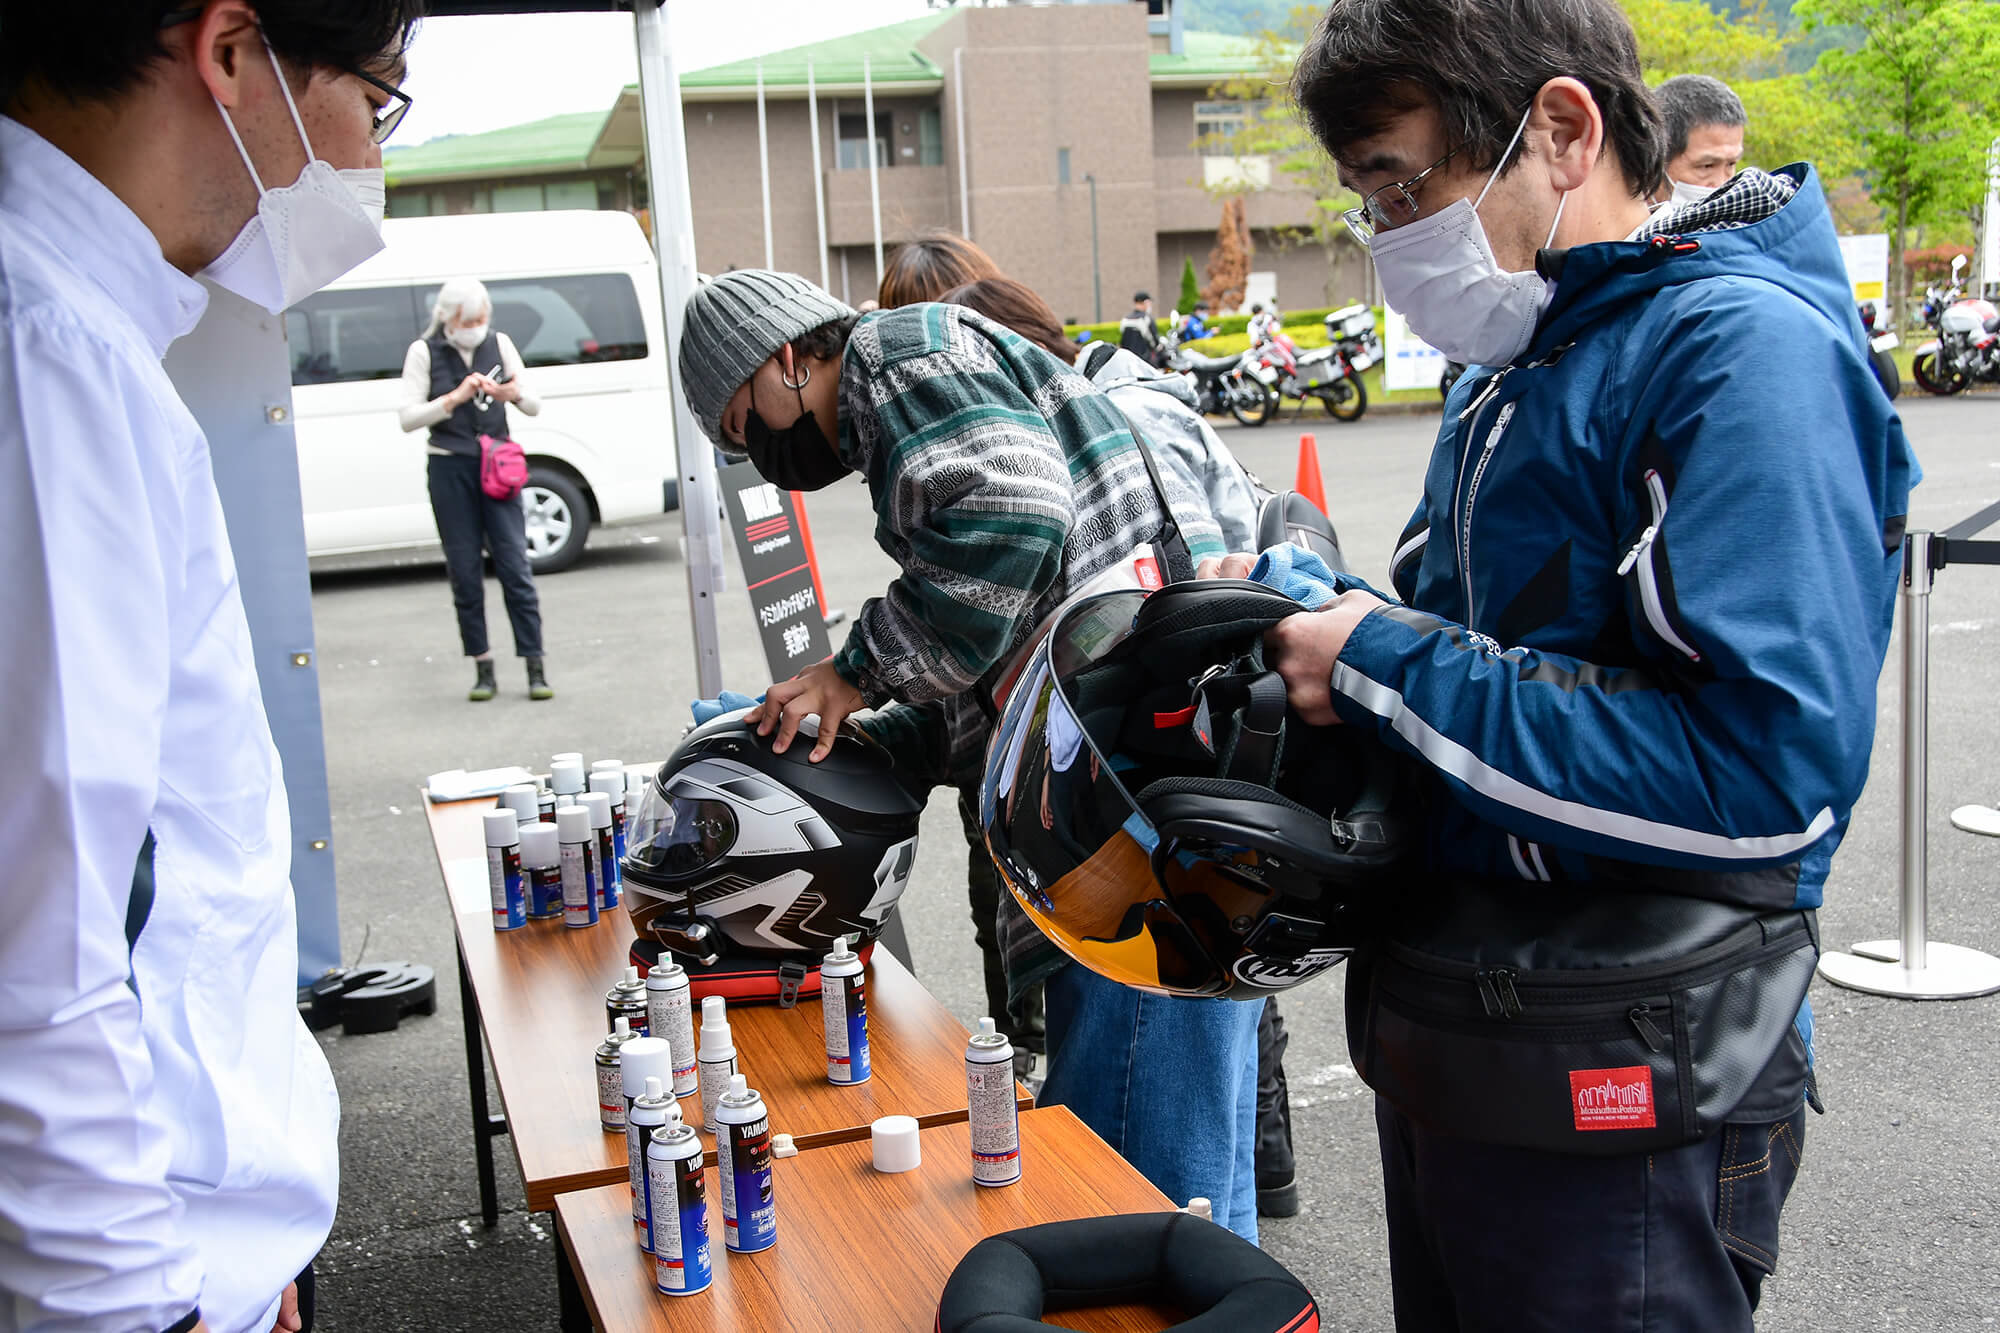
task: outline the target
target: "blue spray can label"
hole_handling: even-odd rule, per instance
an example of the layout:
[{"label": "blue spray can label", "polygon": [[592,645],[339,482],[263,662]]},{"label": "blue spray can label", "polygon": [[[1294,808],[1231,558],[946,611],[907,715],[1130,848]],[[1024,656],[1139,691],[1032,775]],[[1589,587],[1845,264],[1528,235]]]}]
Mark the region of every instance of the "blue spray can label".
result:
[{"label": "blue spray can label", "polygon": [[716,1111],[718,1171],[723,1204],[725,1246],[730,1250],[742,1253],[761,1251],[776,1243],[776,1221],[768,1112],[757,1091],[748,1089],[743,1075],[732,1075],[730,1089],[719,1100]]},{"label": "blue spray can label", "polygon": [[652,1132],[646,1154],[650,1197],[653,1201],[651,1245],[657,1290],[669,1295],[691,1295],[709,1288],[712,1278],[701,1142],[692,1127],[676,1123]]},{"label": "blue spray can label", "polygon": [[529,920],[553,919],[563,916],[559,845],[555,825],[529,822],[521,825],[521,856],[526,884],[527,916]]},{"label": "blue spray can label", "polygon": [[828,1081],[837,1085],[857,1084],[868,1080],[871,1072],[865,986],[862,962],[850,947],[848,937],[841,937],[822,963],[822,1014]]},{"label": "blue spray can label", "polygon": [[653,1131],[680,1121],[679,1104],[658,1077],[648,1077],[643,1094],[631,1102],[627,1111],[628,1173],[633,1219],[642,1249],[650,1251],[652,1247],[652,1212],[654,1203],[647,1157],[648,1144]]},{"label": "blue spray can label", "polygon": [[484,826],[491,907],[494,930],[503,932],[517,930],[526,924],[526,904],[522,875],[518,817],[512,809],[502,808],[484,813]]},{"label": "blue spray can label", "polygon": [[587,812],[572,807],[558,810],[559,855],[565,925],[574,928],[594,926],[598,920],[596,886],[591,874],[591,864],[594,841],[589,828]]}]

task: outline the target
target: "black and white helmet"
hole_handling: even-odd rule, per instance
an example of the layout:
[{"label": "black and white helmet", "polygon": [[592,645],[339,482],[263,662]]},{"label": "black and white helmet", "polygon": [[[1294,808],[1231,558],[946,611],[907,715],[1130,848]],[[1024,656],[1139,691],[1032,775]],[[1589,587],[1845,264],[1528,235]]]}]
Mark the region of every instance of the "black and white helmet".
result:
[{"label": "black and white helmet", "polygon": [[773,972],[783,962],[815,966],[842,935],[863,946],[878,936],[908,884],[914,864],[921,803],[895,778],[887,751],[854,735],[842,735],[824,760],[814,765],[807,760],[817,729],[809,718],[786,753],[776,754],[737,711],[715,719],[690,732],[627,817],[627,853],[621,864],[631,921],[640,939],[634,954],[648,964],[662,945],[693,971]]}]

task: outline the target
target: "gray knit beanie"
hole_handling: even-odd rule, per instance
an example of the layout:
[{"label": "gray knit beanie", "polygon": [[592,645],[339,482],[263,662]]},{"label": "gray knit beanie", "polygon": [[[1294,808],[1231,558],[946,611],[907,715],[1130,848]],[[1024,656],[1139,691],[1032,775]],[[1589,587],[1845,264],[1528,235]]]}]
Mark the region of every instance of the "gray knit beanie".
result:
[{"label": "gray knit beanie", "polygon": [[699,285],[687,302],[678,364],[682,393],[709,440],[722,444],[720,417],[730,398],[784,344],[828,323],[857,314],[853,309],[801,276],[765,270],[734,270]]}]

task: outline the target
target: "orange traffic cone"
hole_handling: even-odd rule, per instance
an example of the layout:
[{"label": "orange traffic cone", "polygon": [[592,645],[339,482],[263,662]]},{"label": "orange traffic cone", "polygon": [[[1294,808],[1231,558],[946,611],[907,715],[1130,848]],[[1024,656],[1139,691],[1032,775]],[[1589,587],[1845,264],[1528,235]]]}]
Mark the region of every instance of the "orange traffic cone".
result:
[{"label": "orange traffic cone", "polygon": [[1295,490],[1309,500],[1325,515],[1329,512],[1325,497],[1321,467],[1317,453],[1315,436],[1310,433],[1301,433]]}]

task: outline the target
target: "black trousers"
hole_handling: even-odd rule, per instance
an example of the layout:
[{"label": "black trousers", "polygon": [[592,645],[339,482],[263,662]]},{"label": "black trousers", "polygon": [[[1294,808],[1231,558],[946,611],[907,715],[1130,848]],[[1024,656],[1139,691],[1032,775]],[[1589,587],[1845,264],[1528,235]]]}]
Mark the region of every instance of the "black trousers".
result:
[{"label": "black trousers", "polygon": [[997,934],[997,916],[1004,889],[982,836],[977,813],[979,797],[977,784],[960,789],[958,806],[968,846],[967,880],[968,904],[974,927],[974,938],[981,955],[988,1016],[994,1017],[997,1029],[1007,1036],[1017,1052],[1043,1053],[1046,1049],[1046,1025],[1042,987],[1039,983],[1023,995],[1017,1006],[1010,1006],[1004,961]]},{"label": "black trousers", "polygon": [[1398,1333],[1750,1333],[1763,1279],[1776,1269],[1780,1215],[1802,1157],[1805,1106],[1781,1122],[1728,1125],[1703,1143],[1649,1154],[1589,1158],[1476,1143],[1429,1132],[1378,1097],[1377,1124],[1384,1174],[1393,1295]]},{"label": "black trousers", "polygon": [[543,656],[541,617],[526,546],[525,517],[520,500],[497,501],[485,495],[479,477],[478,458],[435,454],[428,456],[429,495],[442,543],[464,654],[475,657],[488,653],[482,551],[490,552],[501,587],[517,655],[533,659]]}]

